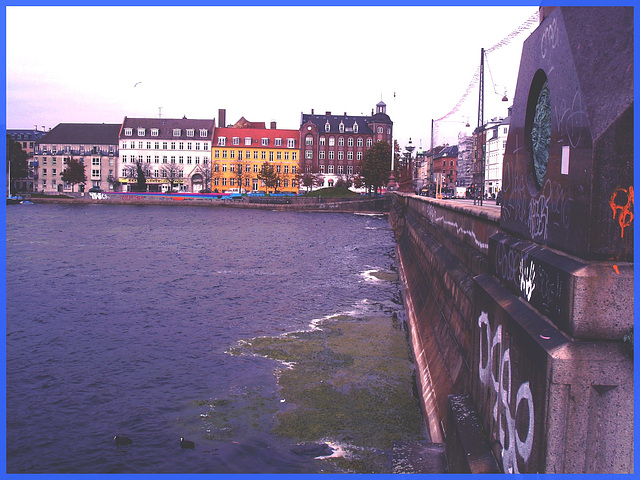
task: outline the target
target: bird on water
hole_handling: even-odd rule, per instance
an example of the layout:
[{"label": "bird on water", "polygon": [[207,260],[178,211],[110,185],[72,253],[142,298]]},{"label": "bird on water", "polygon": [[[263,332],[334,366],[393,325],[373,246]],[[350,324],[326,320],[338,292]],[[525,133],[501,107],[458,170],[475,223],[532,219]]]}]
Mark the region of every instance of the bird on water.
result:
[{"label": "bird on water", "polygon": [[117,435],[115,435],[114,438],[116,445],[127,445],[132,444],[132,440],[130,438],[126,437],[121,437]]},{"label": "bird on water", "polygon": [[180,442],[181,448],[186,449],[193,449],[195,446],[194,442],[189,440],[185,440],[182,436],[180,439]]}]

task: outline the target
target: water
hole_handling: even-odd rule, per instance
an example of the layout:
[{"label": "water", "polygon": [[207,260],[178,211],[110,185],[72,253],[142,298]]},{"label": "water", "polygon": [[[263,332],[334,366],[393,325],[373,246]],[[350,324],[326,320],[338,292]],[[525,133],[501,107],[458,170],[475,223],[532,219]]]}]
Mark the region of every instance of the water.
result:
[{"label": "water", "polygon": [[[315,473],[322,470],[317,461],[290,452],[294,441],[271,434],[273,412],[280,408],[273,361],[255,356],[233,356],[227,351],[240,340],[306,329],[318,319],[388,302],[397,295],[398,286],[392,282],[371,281],[369,271],[387,271],[393,268],[394,239],[385,217],[346,214],[278,212],[220,208],[86,205],[18,205],[7,207],[7,346],[7,471],[11,473]],[[233,399],[241,414],[227,433],[213,431],[206,418],[220,399]],[[113,435],[127,435],[135,441],[128,447],[115,447]],[[181,450],[178,443],[181,436],[196,441],[195,450]]]}]

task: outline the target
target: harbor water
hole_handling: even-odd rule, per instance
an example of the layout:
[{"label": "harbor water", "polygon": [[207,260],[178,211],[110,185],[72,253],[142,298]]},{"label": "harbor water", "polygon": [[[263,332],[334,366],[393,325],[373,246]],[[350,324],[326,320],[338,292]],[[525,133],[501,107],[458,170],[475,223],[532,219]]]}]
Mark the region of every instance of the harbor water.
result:
[{"label": "harbor water", "polygon": [[[249,348],[258,339],[280,341],[297,332],[312,332],[326,326],[334,337],[352,331],[349,322],[361,321],[371,332],[402,317],[402,304],[395,270],[393,234],[385,217],[378,215],[286,212],[217,208],[49,204],[45,205],[9,205],[6,211],[6,278],[7,282],[6,353],[6,467],[8,473],[286,473],[359,472],[357,468],[301,451],[299,445],[330,445],[333,460],[340,451],[383,450],[389,446],[359,445],[357,432],[323,430],[324,420],[307,431],[292,432],[283,428],[285,415],[300,410],[304,396],[292,405],[278,381],[284,370],[295,370],[295,364]],[[406,392],[412,424],[420,423],[418,401],[413,397],[410,372],[401,391]],[[410,433],[385,426],[387,438],[419,440],[421,426]],[[336,368],[363,364],[343,350]],[[115,446],[114,435],[132,438],[131,445]],[[195,449],[180,449],[181,436],[195,442]],[[329,358],[317,348],[325,339],[312,339],[317,358]],[[408,373],[412,368],[409,352],[403,358]],[[379,422],[373,414],[358,423]],[[328,396],[328,417],[335,402]],[[384,354],[384,342],[372,349]]]}]

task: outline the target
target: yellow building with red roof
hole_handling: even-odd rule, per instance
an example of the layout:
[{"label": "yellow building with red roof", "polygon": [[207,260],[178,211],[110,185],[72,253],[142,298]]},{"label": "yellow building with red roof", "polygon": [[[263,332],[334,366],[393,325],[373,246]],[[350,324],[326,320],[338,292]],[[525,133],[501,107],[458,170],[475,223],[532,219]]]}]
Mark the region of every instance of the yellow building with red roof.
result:
[{"label": "yellow building with red roof", "polygon": [[[276,129],[273,121],[270,128],[261,128],[265,123],[256,124],[242,119],[233,126],[215,129],[212,150],[212,183],[211,188],[213,192],[268,193],[298,193],[299,137],[299,130]],[[264,165],[270,165],[278,176],[278,188],[268,187],[259,175]]]}]

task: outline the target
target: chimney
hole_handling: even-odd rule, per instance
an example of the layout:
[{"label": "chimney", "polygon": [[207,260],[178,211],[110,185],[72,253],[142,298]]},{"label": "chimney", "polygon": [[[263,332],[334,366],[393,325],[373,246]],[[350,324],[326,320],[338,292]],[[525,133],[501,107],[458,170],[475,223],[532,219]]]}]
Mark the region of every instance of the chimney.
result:
[{"label": "chimney", "polygon": [[311,115],[314,115],[314,110],[312,107],[311,111]]},{"label": "chimney", "polygon": [[326,116],[330,116],[331,114],[331,112],[330,111],[326,111]]},{"label": "chimney", "polygon": [[223,128],[226,127],[226,109],[219,109],[218,114],[218,123],[219,127]]},{"label": "chimney", "polygon": [[347,116],[347,112],[344,112],[344,116],[346,117]]},{"label": "chimney", "polygon": [[271,121],[270,124],[270,129],[276,129],[276,121]]}]

